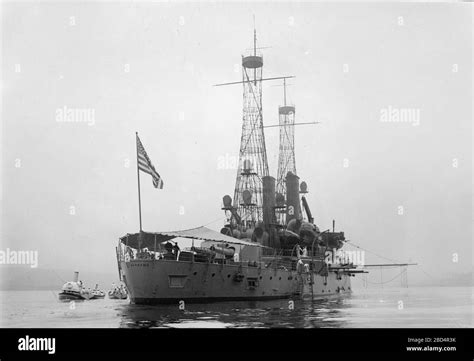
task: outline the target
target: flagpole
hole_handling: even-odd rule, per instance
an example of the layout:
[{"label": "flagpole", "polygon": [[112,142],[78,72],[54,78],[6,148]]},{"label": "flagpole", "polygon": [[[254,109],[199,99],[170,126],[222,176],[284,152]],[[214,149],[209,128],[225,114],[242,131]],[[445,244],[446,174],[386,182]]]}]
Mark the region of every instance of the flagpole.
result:
[{"label": "flagpole", "polygon": [[138,188],[138,192],[139,210],[139,216],[140,232],[142,232],[142,227],[141,208],[141,204],[140,185],[140,178],[138,162],[138,132],[136,132],[136,142],[137,160],[137,172]]}]

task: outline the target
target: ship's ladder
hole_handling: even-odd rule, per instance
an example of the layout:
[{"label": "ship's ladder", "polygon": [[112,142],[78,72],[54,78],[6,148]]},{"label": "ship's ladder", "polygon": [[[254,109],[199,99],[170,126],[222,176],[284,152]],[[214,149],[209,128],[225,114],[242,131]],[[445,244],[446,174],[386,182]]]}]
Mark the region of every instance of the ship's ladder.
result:
[{"label": "ship's ladder", "polygon": [[304,275],[298,273],[296,277],[297,277],[297,288],[296,295],[303,297],[304,291]]}]

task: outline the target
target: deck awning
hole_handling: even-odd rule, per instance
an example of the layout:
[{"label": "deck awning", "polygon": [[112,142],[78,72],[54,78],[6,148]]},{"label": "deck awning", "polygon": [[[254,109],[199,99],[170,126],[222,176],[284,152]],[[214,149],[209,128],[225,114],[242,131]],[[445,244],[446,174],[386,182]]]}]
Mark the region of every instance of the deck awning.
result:
[{"label": "deck awning", "polygon": [[143,231],[141,233],[128,234],[120,238],[121,242],[133,248],[139,248],[139,240],[141,237],[141,247],[143,248],[147,247],[152,249],[155,243],[155,238],[157,244],[163,243],[177,237],[201,240],[204,241],[211,241],[258,247],[269,248],[257,243],[234,238],[220,233],[203,226],[186,230],[163,232],[147,232]]}]

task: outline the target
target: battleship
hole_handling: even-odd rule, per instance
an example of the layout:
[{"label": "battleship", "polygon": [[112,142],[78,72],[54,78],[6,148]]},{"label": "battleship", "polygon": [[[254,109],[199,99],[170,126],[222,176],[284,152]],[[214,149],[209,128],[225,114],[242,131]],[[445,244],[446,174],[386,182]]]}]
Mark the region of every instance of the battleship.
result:
[{"label": "battleship", "polygon": [[[336,231],[334,221],[331,228],[323,231],[316,224],[307,201],[308,185],[298,177],[296,170],[294,130],[296,125],[309,123],[295,123],[296,107],[287,103],[286,80],[295,76],[264,78],[262,74],[263,66],[263,56],[257,47],[256,31],[254,30],[253,49],[242,57],[242,81],[215,85],[243,85],[243,120],[237,173],[233,197],[226,195],[222,198],[222,209],[227,220],[219,233],[204,226],[185,230],[158,232],[144,232],[141,223],[140,180],[140,170],[153,176],[154,187],[163,188],[163,183],[154,168],[137,134],[137,167],[140,222],[140,231],[120,236],[116,250],[119,278],[126,286],[131,302],[135,304],[152,304],[186,302],[203,302],[239,300],[306,299],[349,294],[351,290],[351,277],[366,271],[357,266],[354,262],[343,257],[333,257],[342,250],[347,241],[344,232]],[[283,104],[278,108],[280,137],[277,178],[270,175],[267,158],[262,110],[262,85],[263,81],[283,81]],[[184,238],[192,240],[192,246],[181,250],[176,242]]]}]

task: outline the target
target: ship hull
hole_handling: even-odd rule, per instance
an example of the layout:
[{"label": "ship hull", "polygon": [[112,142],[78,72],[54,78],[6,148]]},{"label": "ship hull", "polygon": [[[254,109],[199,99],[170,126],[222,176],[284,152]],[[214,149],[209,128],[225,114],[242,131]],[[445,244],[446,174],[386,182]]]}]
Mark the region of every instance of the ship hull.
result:
[{"label": "ship hull", "polygon": [[58,294],[59,299],[62,300],[86,300],[91,298],[87,296],[77,292],[71,291],[62,291],[62,292]]},{"label": "ship hull", "polygon": [[316,298],[339,294],[346,294],[351,292],[349,275],[330,272],[325,276],[314,273],[299,273],[295,270],[262,267],[240,264],[220,264],[167,260],[132,260],[128,261],[120,261],[120,269],[123,281],[129,292],[131,302],[137,304],[170,304],[182,301],[190,303],[200,303],[229,301],[264,300],[292,298]]}]

